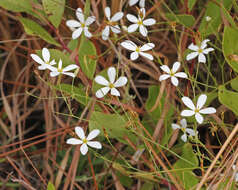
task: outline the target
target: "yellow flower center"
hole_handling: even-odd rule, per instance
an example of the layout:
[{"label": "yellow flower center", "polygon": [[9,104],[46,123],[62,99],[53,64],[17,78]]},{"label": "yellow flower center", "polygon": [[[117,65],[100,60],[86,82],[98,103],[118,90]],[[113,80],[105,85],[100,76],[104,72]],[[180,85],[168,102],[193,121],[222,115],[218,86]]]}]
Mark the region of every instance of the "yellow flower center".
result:
[{"label": "yellow flower center", "polygon": [[196,113],[200,112],[199,111],[199,109],[197,108],[193,111]]},{"label": "yellow flower center", "polygon": [[170,74],[172,76],[176,75],[175,74],[171,69]]},{"label": "yellow flower center", "polygon": [[181,129],[184,134],[186,132],[186,128],[182,127]]},{"label": "yellow flower center", "polygon": [[84,28],[85,27],[85,23],[81,23],[81,27]]},{"label": "yellow flower center", "polygon": [[110,26],[114,26],[118,23],[110,21],[106,21],[106,24]]},{"label": "yellow flower center", "polygon": [[139,25],[143,25],[143,21],[140,19],[137,24]]},{"label": "yellow flower center", "polygon": [[203,53],[203,49],[199,48],[198,51],[198,53]]},{"label": "yellow flower center", "polygon": [[87,139],[83,139],[83,143],[86,144],[88,142]]},{"label": "yellow flower center", "polygon": [[140,51],[140,47],[137,47],[135,51],[139,53]]},{"label": "yellow flower center", "polygon": [[63,69],[58,69],[58,72],[61,73],[63,72]]},{"label": "yellow flower center", "polygon": [[109,89],[110,87],[111,89],[114,88],[114,84],[110,83],[109,85]]}]

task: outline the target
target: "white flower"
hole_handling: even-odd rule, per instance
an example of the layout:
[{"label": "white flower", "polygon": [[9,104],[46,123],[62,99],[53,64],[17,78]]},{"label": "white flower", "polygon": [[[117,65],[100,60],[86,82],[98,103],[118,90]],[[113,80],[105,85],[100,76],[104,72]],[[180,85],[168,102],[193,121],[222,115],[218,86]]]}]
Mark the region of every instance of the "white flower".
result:
[{"label": "white flower", "polygon": [[155,24],[156,23],[155,19],[151,18],[144,20],[145,16],[145,9],[143,8],[141,8],[139,12],[138,18],[135,16],[131,14],[127,14],[127,19],[131,22],[135,24],[130,25],[128,28],[128,32],[130,33],[135,32],[138,28],[139,26],[139,32],[145,37],[147,36],[148,32],[145,26],[150,26]]},{"label": "white flower", "polygon": [[205,39],[205,40],[201,42],[200,46],[194,45],[192,42],[189,46],[188,49],[195,51],[196,52],[193,52],[187,55],[186,58],[187,61],[192,59],[198,56],[198,61],[204,63],[206,63],[206,58],[204,54],[207,54],[215,49],[211,48],[206,48],[207,46],[207,42],[211,41],[209,39]]},{"label": "white flower", "polygon": [[38,55],[34,54],[31,54],[32,59],[41,65],[39,66],[38,67],[39,70],[43,70],[47,69],[50,65],[54,65],[56,64],[55,60],[50,61],[50,53],[48,49],[47,48],[43,48],[42,53],[43,61]]},{"label": "white flower", "polygon": [[75,20],[68,20],[66,23],[67,26],[71,29],[73,30],[72,37],[73,39],[77,39],[81,34],[83,30],[84,31],[84,35],[89,38],[92,37],[92,34],[89,32],[88,27],[91,24],[95,21],[95,17],[93,16],[88,17],[86,20],[85,22],[85,20],[83,12],[81,8],[78,8],[76,11],[76,16],[80,22],[79,22]]},{"label": "white flower", "polygon": [[112,32],[116,33],[116,34],[121,32],[120,28],[117,24],[116,22],[120,20],[123,17],[124,13],[122,12],[117,12],[111,19],[111,11],[109,7],[106,7],[105,10],[105,14],[107,18],[108,19],[107,24],[106,26],[102,32],[102,38],[103,40],[107,40],[109,36],[110,30],[111,28]]},{"label": "white flower", "polygon": [[131,0],[129,2],[130,7],[131,6],[135,5],[138,1],[139,1],[139,6],[141,7],[145,7],[145,0]]},{"label": "white flower", "polygon": [[75,132],[79,138],[80,139],[75,138],[71,138],[66,141],[67,145],[68,144],[76,145],[81,144],[80,150],[83,155],[87,155],[86,154],[88,151],[88,146],[98,149],[101,149],[102,147],[101,143],[97,141],[90,141],[93,139],[101,132],[98,129],[92,130],[86,138],[85,135],[83,128],[82,128],[78,126],[76,127],[75,128]]},{"label": "white flower", "polygon": [[211,19],[211,17],[210,16],[206,16],[205,19],[208,23]]},{"label": "white flower", "polygon": [[203,123],[203,116],[200,114],[211,114],[216,113],[216,109],[212,107],[208,107],[208,108],[201,109],[204,105],[206,101],[207,97],[205,94],[203,94],[199,96],[197,101],[197,105],[195,108],[195,106],[190,98],[186,97],[183,97],[182,100],[185,105],[192,110],[183,110],[181,113],[182,116],[186,116],[187,117],[195,115],[195,118],[199,124]]},{"label": "white flower", "polygon": [[159,77],[159,81],[162,81],[167,79],[171,77],[171,81],[174,86],[178,86],[178,82],[179,83],[177,78],[175,77],[186,78],[187,78],[187,74],[183,72],[180,72],[176,73],[178,70],[180,66],[180,62],[175,62],[173,65],[172,69],[170,69],[167,65],[163,65],[159,67],[163,70],[163,71],[167,73],[168,74],[164,74]]},{"label": "white flower", "polygon": [[74,64],[69,65],[62,69],[62,60],[60,59],[58,64],[58,68],[51,66],[48,68],[51,70],[50,75],[52,77],[59,76],[57,75],[63,74],[73,77],[75,77],[75,74],[70,72],[67,72],[78,68],[78,66]]},{"label": "white flower", "polygon": [[101,98],[106,95],[109,91],[111,91],[111,95],[118,96],[120,96],[120,92],[116,89],[116,87],[120,87],[125,85],[127,82],[127,78],[123,76],[119,77],[117,81],[115,83],[116,73],[116,69],[114,67],[110,67],[107,71],[108,77],[109,77],[109,81],[107,80],[102,76],[99,76],[101,75],[95,77],[95,81],[99,84],[106,86],[100,89],[96,92],[96,96],[97,98]]},{"label": "white flower", "polygon": [[194,136],[198,133],[196,130],[196,133],[193,129],[187,128],[187,123],[186,119],[182,119],[180,122],[181,126],[177,124],[172,123],[172,125],[171,123],[173,129],[175,130],[178,129],[182,130],[183,134],[184,133],[181,137],[181,139],[185,142],[187,142],[187,134],[189,134],[189,136]]},{"label": "white flower", "polygon": [[133,42],[129,40],[127,40],[121,43],[121,45],[125,48],[129,50],[133,51],[130,55],[130,59],[132,60],[136,60],[139,56],[140,55],[147,58],[148,59],[152,61],[153,60],[153,56],[150,54],[143,52],[146,51],[150,50],[156,46],[152,43],[147,43],[140,47],[139,45],[139,47]]},{"label": "white flower", "polygon": [[[238,182],[238,172],[236,172],[235,175],[235,182]],[[232,168],[235,172],[236,170],[236,165],[233,165]],[[238,170],[237,169],[237,171],[238,171]]]}]

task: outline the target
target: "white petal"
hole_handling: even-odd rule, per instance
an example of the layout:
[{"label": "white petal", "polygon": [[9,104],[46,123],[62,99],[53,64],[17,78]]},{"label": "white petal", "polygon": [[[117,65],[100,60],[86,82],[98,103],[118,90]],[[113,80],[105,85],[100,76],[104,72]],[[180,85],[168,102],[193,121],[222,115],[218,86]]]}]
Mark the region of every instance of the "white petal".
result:
[{"label": "white petal", "polygon": [[203,119],[204,120],[202,115],[198,113],[196,113],[195,116],[195,118],[199,124],[203,123]]},{"label": "white petal", "polygon": [[80,139],[83,140],[85,139],[85,134],[83,128],[82,128],[78,126],[76,127],[75,128],[75,132]]},{"label": "white petal", "polygon": [[188,61],[192,59],[193,59],[198,56],[199,53],[197,52],[191,52],[193,53],[189,53],[186,57],[187,62]]},{"label": "white petal", "polygon": [[202,53],[200,53],[198,57],[198,61],[202,63],[206,63],[206,58],[204,54]]},{"label": "white petal", "polygon": [[126,85],[127,81],[127,78],[123,76],[119,77],[118,79],[114,84],[115,87],[120,87]]},{"label": "white petal", "polygon": [[189,117],[195,114],[195,112],[191,110],[184,110],[181,112],[181,116]]},{"label": "white petal", "polygon": [[127,30],[129,34],[130,33],[134,32],[138,29],[139,25],[137,24],[133,24],[129,26]]},{"label": "white petal", "polygon": [[88,149],[87,144],[82,144],[80,148],[81,153],[84,155],[86,155],[88,151]]},{"label": "white petal", "polygon": [[111,11],[109,7],[106,7],[104,11],[105,11],[105,14],[108,20],[110,20],[111,16]]},{"label": "white petal", "polygon": [[62,68],[62,60],[60,58],[58,65],[58,69],[61,70]]},{"label": "white petal", "polygon": [[183,78],[187,78],[187,74],[183,72],[178,72],[180,73],[177,73],[173,76]]},{"label": "white petal", "polygon": [[39,57],[39,56],[35,54],[31,54],[32,59],[38,63],[42,65],[46,63]]},{"label": "white petal", "polygon": [[177,78],[173,76],[171,77],[171,81],[174,86],[178,86],[178,82],[179,83]]},{"label": "white petal", "polygon": [[118,21],[123,17],[124,13],[122,12],[117,12],[111,19],[112,22],[114,22]]},{"label": "white petal", "polygon": [[88,31],[88,27],[84,27],[84,34],[86,37],[91,38],[92,36],[92,34]]},{"label": "white petal", "polygon": [[72,39],[77,39],[81,34],[83,29],[81,27],[79,28],[72,33]]},{"label": "white petal", "polygon": [[195,107],[191,99],[187,97],[183,97],[182,100],[185,105],[192,110],[195,110]]},{"label": "white petal", "polygon": [[199,49],[199,47],[198,46],[193,44],[192,42],[188,47],[188,49],[195,51],[198,51]]},{"label": "white petal", "polygon": [[206,39],[202,41],[200,48],[202,49],[206,48],[207,44],[207,42],[211,41],[208,39]]},{"label": "white petal", "polygon": [[147,29],[142,25],[140,25],[139,28],[139,32],[140,32],[142,36],[146,37],[148,33]]},{"label": "white petal", "polygon": [[97,141],[90,141],[86,143],[88,144],[87,145],[94,148],[99,149],[103,148],[102,147],[101,143]]},{"label": "white petal", "polygon": [[109,83],[103,76],[97,75],[99,76],[96,76],[94,80],[96,81],[94,82],[98,82],[96,83],[106,86],[110,85],[109,84]]},{"label": "white petal", "polygon": [[159,67],[165,72],[169,74],[170,73],[170,69],[167,65],[163,65]]},{"label": "white petal", "polygon": [[110,89],[109,87],[104,87],[100,89],[95,93],[97,94],[95,94],[97,98],[101,98],[105,96],[108,92]]},{"label": "white petal", "polygon": [[96,19],[97,18],[93,16],[89,16],[91,17],[88,17],[85,23],[86,26],[88,26],[93,23]]},{"label": "white petal", "polygon": [[79,67],[75,64],[73,64],[66,66],[63,70],[63,72],[65,72],[76,69]]},{"label": "white petal", "polygon": [[145,0],[140,0],[139,6],[141,7],[145,7]]},{"label": "white petal", "polygon": [[182,119],[180,122],[181,126],[184,128],[188,127],[187,126],[187,122],[186,119]]},{"label": "white petal", "polygon": [[50,71],[50,76],[53,77],[58,76],[60,73],[56,71],[52,71],[51,73]]},{"label": "white petal", "polygon": [[50,60],[50,53],[48,49],[47,48],[43,48],[42,52],[42,56],[45,62],[49,62]]},{"label": "white petal", "polygon": [[110,83],[112,83],[112,85],[115,81],[116,73],[116,69],[114,67],[110,67],[107,71],[107,72],[109,79]]},{"label": "white petal", "polygon": [[130,55],[130,59],[133,60],[135,60],[139,57],[139,53],[137,52],[132,52]]},{"label": "white petal", "polygon": [[127,14],[126,16],[129,21],[133,23],[137,23],[138,22],[138,18],[131,14]]},{"label": "white petal", "polygon": [[135,5],[138,1],[139,0],[130,0],[129,3],[130,7],[131,6]]},{"label": "white petal", "polygon": [[55,59],[54,61],[53,59],[50,63],[50,65],[55,65],[56,63]]},{"label": "white petal", "polygon": [[102,38],[103,40],[107,40],[109,36],[110,28],[109,26],[106,26],[102,32]]},{"label": "white petal", "polygon": [[99,135],[100,131],[101,130],[96,129],[91,131],[86,139],[89,141],[93,139],[97,136]]},{"label": "white petal", "polygon": [[81,8],[77,8],[76,12],[76,16],[81,23],[84,23],[85,19],[84,21],[84,16],[83,12]]},{"label": "white petal", "polygon": [[44,70],[47,69],[46,64],[45,64],[38,66],[39,71],[40,70]]},{"label": "white petal", "polygon": [[69,144],[76,145],[84,143],[80,140],[75,138],[69,138],[71,139],[67,139],[66,143]]},{"label": "white petal", "polygon": [[170,74],[164,74],[159,77],[159,81],[162,81],[167,79],[172,76],[168,75]]},{"label": "white petal", "polygon": [[121,32],[120,27],[117,25],[109,27],[111,28],[112,32],[117,34]]},{"label": "white petal", "polygon": [[208,108],[201,109],[199,112],[199,113],[204,114],[211,114],[216,113],[216,109],[212,107],[208,107]]},{"label": "white petal", "polygon": [[200,95],[197,101],[197,109],[199,109],[200,110],[204,105],[207,99],[207,96],[205,94],[201,94],[203,95]]},{"label": "white petal", "polygon": [[74,28],[81,27],[81,23],[75,20],[68,20],[67,22],[66,20],[66,24],[69,28],[70,27]]},{"label": "white petal", "polygon": [[181,139],[185,142],[187,142],[187,135],[185,134],[184,133],[181,137]]},{"label": "white petal", "polygon": [[75,76],[75,74],[70,72],[62,72],[62,74],[70,76],[74,78]]},{"label": "white petal", "polygon": [[172,123],[171,125],[174,130],[182,128],[177,124]]},{"label": "white petal", "polygon": [[204,49],[203,52],[204,54],[208,54],[209,52],[214,51],[214,48],[206,48],[208,49]]},{"label": "white petal", "polygon": [[196,134],[194,130],[189,128],[187,128],[186,131],[190,136],[196,136]]},{"label": "white petal", "polygon": [[146,11],[145,12],[145,8],[141,8],[140,11],[140,12],[142,15],[142,17],[140,18],[144,19]]},{"label": "white petal", "polygon": [[142,52],[139,52],[140,55],[147,58],[148,59],[152,61],[153,61],[153,56],[151,54]]},{"label": "white petal", "polygon": [[173,64],[172,71],[174,73],[176,73],[178,70],[181,64],[179,63],[181,62],[176,62]]},{"label": "white petal", "polygon": [[116,96],[120,96],[120,92],[115,88],[112,88],[111,91],[111,95]]},{"label": "white petal", "polygon": [[156,22],[156,20],[151,18],[149,19],[147,19],[143,21],[143,24],[146,26],[150,26],[155,24]]},{"label": "white petal", "polygon": [[[56,67],[46,64],[44,64],[44,67],[50,70],[50,71],[57,72],[58,72],[58,69]],[[42,64],[42,66],[43,66],[43,65]]]},{"label": "white petal", "polygon": [[123,42],[122,41],[121,46],[129,50],[134,51],[136,50],[137,46],[135,43],[129,40],[127,40]]},{"label": "white petal", "polygon": [[156,46],[152,43],[146,43],[148,44],[144,44],[140,49],[140,51],[147,51],[155,47]]}]

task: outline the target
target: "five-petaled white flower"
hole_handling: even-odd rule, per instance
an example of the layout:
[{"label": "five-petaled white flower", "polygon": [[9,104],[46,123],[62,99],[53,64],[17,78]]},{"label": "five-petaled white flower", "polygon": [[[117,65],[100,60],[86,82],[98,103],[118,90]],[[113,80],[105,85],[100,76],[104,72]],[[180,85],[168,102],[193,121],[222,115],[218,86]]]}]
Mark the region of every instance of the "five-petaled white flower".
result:
[{"label": "five-petaled white flower", "polygon": [[190,98],[186,97],[183,97],[182,100],[185,105],[192,110],[183,110],[181,113],[182,116],[186,116],[187,117],[195,115],[195,118],[199,124],[203,123],[204,118],[203,117],[201,114],[211,114],[216,113],[216,109],[212,107],[210,107],[202,109],[207,99],[207,96],[204,94],[203,94],[198,97],[196,108],[195,106]]},{"label": "five-petaled white flower", "polygon": [[85,22],[85,20],[83,12],[81,8],[78,8],[76,11],[76,16],[80,22],[79,22],[75,20],[68,20],[66,23],[67,26],[74,30],[72,34],[72,38],[75,39],[76,39],[81,35],[82,31],[84,31],[84,35],[89,38],[93,36],[92,35],[89,31],[88,29],[89,25],[93,23],[95,21],[95,17],[93,16],[88,17],[86,20]]},{"label": "five-petaled white flower", "polygon": [[138,1],[139,1],[139,6],[142,7],[140,8],[145,7],[145,0],[131,0],[129,2],[130,7],[131,6],[135,5]]},{"label": "five-petaled white flower", "polygon": [[138,28],[139,26],[139,32],[145,37],[147,36],[148,32],[145,26],[150,26],[155,24],[156,23],[155,19],[151,18],[144,20],[145,16],[145,8],[141,8],[138,15],[138,18],[135,16],[131,14],[127,14],[127,19],[131,22],[135,24],[130,25],[128,28],[128,32],[130,33],[135,32]]},{"label": "five-petaled white flower", "polygon": [[[237,172],[235,174],[235,180],[234,178],[235,182],[238,182],[238,169]],[[233,170],[236,171],[236,166],[235,163],[232,167]]]},{"label": "five-petaled white flower", "polygon": [[215,49],[211,48],[206,48],[207,46],[207,42],[211,41],[209,39],[205,39],[205,40],[201,42],[200,46],[194,45],[192,42],[189,46],[188,49],[195,51],[191,53],[189,53],[186,57],[186,59],[187,61],[192,59],[198,56],[198,61],[204,63],[206,63],[206,58],[204,54],[207,54]]},{"label": "five-petaled white flower", "polygon": [[108,77],[109,77],[109,81],[104,78],[104,77],[99,75],[95,77],[95,81],[99,84],[106,86],[107,87],[100,88],[102,89],[97,90],[96,95],[97,98],[102,98],[104,96],[111,90],[111,95],[118,96],[120,96],[120,92],[115,88],[117,87],[121,87],[127,84],[127,78],[123,76],[119,77],[117,81],[115,83],[116,73],[116,69],[114,67],[110,67],[107,71]]},{"label": "five-petaled white flower", "polygon": [[39,70],[43,70],[48,69],[50,65],[54,65],[56,64],[55,60],[50,61],[50,53],[48,49],[47,48],[43,48],[42,53],[43,61],[38,55],[34,54],[31,54],[32,59],[41,65],[39,66],[38,67]]},{"label": "five-petaled white flower", "polygon": [[172,125],[171,123],[172,127],[174,130],[179,129],[184,133],[181,137],[181,138],[185,143],[187,140],[187,134],[189,134],[189,136],[194,136],[197,135],[195,134],[199,132],[196,131],[195,133],[195,130],[188,128],[187,127],[187,123],[186,119],[182,119],[180,122],[181,126],[177,124],[172,123]]},{"label": "five-petaled white flower", "polygon": [[78,66],[74,64],[69,65],[64,68],[62,68],[62,60],[60,59],[58,64],[58,68],[51,66],[48,68],[51,70],[50,75],[52,77],[59,76],[57,75],[63,74],[73,77],[75,77],[75,74],[71,72],[67,72],[78,68]]},{"label": "five-petaled white flower", "polygon": [[114,14],[114,17],[113,15],[111,19],[111,11],[109,7],[106,7],[105,10],[105,14],[108,20],[107,22],[106,20],[106,26],[102,32],[102,38],[103,40],[107,40],[109,36],[110,30],[111,28],[112,32],[116,33],[116,34],[121,32],[120,28],[117,24],[116,22],[120,20],[123,17],[124,13],[122,12],[118,12]]},{"label": "five-petaled white flower", "polygon": [[180,72],[176,73],[178,70],[180,66],[180,62],[175,62],[173,65],[172,69],[170,69],[167,65],[163,65],[159,67],[163,70],[163,71],[167,73],[168,74],[164,74],[159,77],[159,80],[162,81],[167,79],[171,77],[171,81],[174,86],[178,86],[178,82],[179,83],[177,78],[175,77],[186,78],[187,78],[187,74],[183,72]]},{"label": "five-petaled white flower", "polygon": [[129,50],[133,51],[130,55],[130,59],[132,60],[136,60],[139,56],[140,55],[147,58],[147,59],[152,60],[153,60],[153,56],[150,54],[143,52],[146,51],[150,50],[156,46],[152,43],[147,43],[140,47],[141,46],[138,46],[133,42],[129,40],[127,40],[121,43],[121,45],[125,48]]},{"label": "five-petaled white flower", "polygon": [[102,147],[101,143],[97,141],[90,141],[93,139],[101,132],[98,129],[92,130],[86,138],[85,135],[83,128],[82,128],[78,126],[76,127],[75,128],[75,132],[79,138],[80,139],[75,138],[71,138],[66,141],[67,145],[68,144],[76,145],[81,144],[80,150],[83,155],[87,155],[86,154],[88,151],[88,146],[98,149],[101,149]]}]

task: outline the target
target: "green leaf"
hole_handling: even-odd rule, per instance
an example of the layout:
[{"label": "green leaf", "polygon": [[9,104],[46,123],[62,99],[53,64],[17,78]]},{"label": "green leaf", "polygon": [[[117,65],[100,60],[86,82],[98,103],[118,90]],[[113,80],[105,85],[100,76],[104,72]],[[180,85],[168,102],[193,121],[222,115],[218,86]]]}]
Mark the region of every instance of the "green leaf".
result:
[{"label": "green leaf", "polygon": [[88,104],[89,98],[86,94],[86,93],[83,86],[80,85],[79,87],[73,86],[69,84],[62,84],[58,85],[52,87],[60,91],[65,93],[65,94],[70,96],[70,97],[74,99],[78,102],[84,105],[85,107]]},{"label": "green leaf", "polygon": [[171,21],[173,21],[181,24],[187,27],[189,27],[193,26],[193,25],[195,21],[194,17],[192,15],[182,14],[174,15],[176,14],[166,14],[166,17]]},{"label": "green leaf", "polygon": [[23,25],[26,33],[30,35],[35,35],[39,37],[49,43],[57,46],[60,46],[54,38],[43,28],[38,24],[32,20],[25,18],[22,17],[18,19],[20,20],[20,21]]},{"label": "green leaf", "polygon": [[198,166],[198,160],[192,149],[192,145],[188,143],[187,143],[183,146],[182,155],[181,157],[184,159],[179,159],[173,166],[173,168],[176,174],[180,179],[184,186],[185,190],[189,190],[196,185],[199,181],[198,179],[192,171],[193,169],[194,168]]},{"label": "green leaf", "polygon": [[190,12],[194,6],[196,2],[196,0],[188,0],[188,6]]},{"label": "green leaf", "polygon": [[225,88],[225,86],[219,86],[218,96],[220,103],[224,105],[230,109],[236,114],[234,115],[238,115],[238,93],[236,92],[230,91]]},{"label": "green leaf", "polygon": [[[223,23],[222,18],[221,11],[221,7],[217,6],[219,5],[211,1],[210,0],[207,4],[205,13],[202,20],[199,28],[199,32],[205,37],[209,35],[214,33],[216,34],[219,30],[221,24]],[[221,3],[222,9],[223,15],[224,13],[224,9],[230,10],[232,6],[232,0],[217,0],[217,3]],[[206,21],[206,17],[208,16],[212,18],[211,19],[210,21]],[[225,13],[225,17],[227,18],[227,16]]]},{"label": "green leaf", "polygon": [[231,87],[236,91],[238,91],[238,77],[237,77],[231,80]]},{"label": "green leaf", "polygon": [[137,141],[135,136],[130,130],[126,128],[127,126],[127,121],[124,116],[122,116],[118,114],[106,114],[99,112],[93,112],[90,119],[89,124],[90,131],[91,130],[96,129],[100,129],[101,133],[99,134],[103,135],[102,131],[104,131],[104,128],[107,133],[109,138],[115,138],[126,144],[128,143],[124,140],[124,137],[127,137],[133,142]]},{"label": "green leaf", "polygon": [[45,12],[48,16],[48,18],[53,25],[54,25],[57,29],[59,25],[60,25],[64,11],[65,4],[65,0],[43,0],[42,3],[43,3],[43,7]]},{"label": "green leaf", "polygon": [[225,57],[225,58],[228,63],[232,68],[233,69],[237,72],[238,72],[238,65],[237,61],[236,61],[232,59],[231,58],[232,55],[238,55],[238,29],[233,28],[229,27],[225,27],[224,32],[222,45],[223,53]]},{"label": "green leaf", "polygon": [[50,181],[47,186],[47,190],[55,190],[55,187],[54,186]]},{"label": "green leaf", "polygon": [[95,72],[96,68],[96,60],[97,56],[96,49],[93,43],[87,39],[83,36],[82,37],[80,42],[79,53],[79,62],[82,70],[89,79],[93,79],[94,77]]}]

